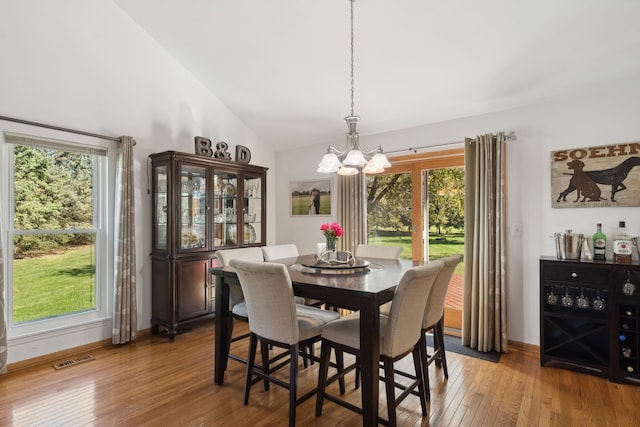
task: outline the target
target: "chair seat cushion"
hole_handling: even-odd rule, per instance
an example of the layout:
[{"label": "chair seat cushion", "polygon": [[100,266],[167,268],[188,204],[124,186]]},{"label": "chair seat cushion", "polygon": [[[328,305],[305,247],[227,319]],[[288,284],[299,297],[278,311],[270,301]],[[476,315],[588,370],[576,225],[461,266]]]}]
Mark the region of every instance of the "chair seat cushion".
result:
[{"label": "chair seat cushion", "polygon": [[[322,338],[340,344],[356,349],[360,349],[360,319],[359,312],[357,312],[352,314],[331,322],[325,325],[322,330]],[[384,347],[382,344],[389,317],[381,314],[380,319],[380,345],[381,351]]]},{"label": "chair seat cushion", "polygon": [[248,312],[246,304],[247,303],[243,300],[233,306],[231,311],[233,315],[245,318],[248,318]]},{"label": "chair seat cushion", "polygon": [[[233,315],[244,318],[248,318],[248,312],[245,301],[243,300],[233,306],[231,311]],[[305,303],[305,299],[301,297],[294,297],[294,302],[297,304],[303,304]]]},{"label": "chair seat cushion", "polygon": [[300,340],[305,340],[321,334],[323,326],[331,322],[336,320],[340,317],[339,313],[333,311],[321,309],[304,305],[296,304],[296,310],[297,314]]}]

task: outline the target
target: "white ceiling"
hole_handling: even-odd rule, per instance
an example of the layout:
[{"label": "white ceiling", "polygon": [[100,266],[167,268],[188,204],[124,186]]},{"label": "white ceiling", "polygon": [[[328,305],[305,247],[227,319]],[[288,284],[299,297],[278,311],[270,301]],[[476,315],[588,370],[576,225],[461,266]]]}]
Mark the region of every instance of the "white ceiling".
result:
[{"label": "white ceiling", "polygon": [[[358,130],[363,136],[531,104],[550,97],[574,93],[617,79],[640,75],[640,0],[359,0],[355,2],[355,114],[362,117]],[[347,128],[342,118],[350,114],[349,0],[113,0],[128,15],[222,101],[261,138],[278,150],[343,140]]]}]

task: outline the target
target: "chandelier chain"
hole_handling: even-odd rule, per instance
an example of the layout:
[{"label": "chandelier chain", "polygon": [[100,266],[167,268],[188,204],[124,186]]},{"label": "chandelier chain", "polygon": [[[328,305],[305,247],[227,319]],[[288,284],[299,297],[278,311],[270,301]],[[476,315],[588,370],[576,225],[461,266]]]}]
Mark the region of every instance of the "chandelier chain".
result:
[{"label": "chandelier chain", "polygon": [[351,96],[350,115],[353,116],[354,114],[354,0],[350,0],[351,10],[350,18],[351,30],[350,37],[351,59],[350,79],[351,87]]}]

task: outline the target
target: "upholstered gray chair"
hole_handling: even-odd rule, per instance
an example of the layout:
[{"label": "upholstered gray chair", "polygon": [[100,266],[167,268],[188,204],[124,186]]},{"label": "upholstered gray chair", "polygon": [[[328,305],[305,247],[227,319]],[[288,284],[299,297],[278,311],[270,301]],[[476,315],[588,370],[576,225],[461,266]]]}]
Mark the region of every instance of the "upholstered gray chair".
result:
[{"label": "upholstered gray chair", "polygon": [[[444,330],[444,305],[450,282],[456,267],[463,257],[459,254],[455,254],[450,256],[442,258],[438,260],[443,262],[444,266],[436,278],[424,315],[422,331],[423,347],[426,350],[423,358],[423,369],[425,376],[425,383],[428,391],[429,384],[428,367],[434,362],[443,369],[444,377],[448,379],[448,373],[445,350],[443,328]],[[427,351],[425,334],[433,331],[433,352],[430,356]]]},{"label": "upholstered gray chair", "polygon": [[263,251],[264,260],[268,262],[279,259],[292,258],[296,258],[299,254],[296,244],[281,244],[279,245],[270,245],[261,247],[262,253]]},{"label": "upholstered gray chair", "polygon": [[[264,262],[264,257],[262,249],[258,247],[236,248],[235,249],[217,250],[216,255],[222,266],[230,265],[230,261],[234,259],[256,262]],[[233,318],[240,321],[248,322],[248,314],[246,305],[241,287],[237,286],[230,286],[229,293],[229,305]],[[229,358],[245,364],[247,360],[242,357],[229,352]],[[231,338],[230,343],[249,337],[248,333]],[[304,304],[305,299],[301,297],[295,297],[296,304]]]},{"label": "upholstered gray chair", "polygon": [[[261,247],[265,261],[270,261],[289,258],[296,258],[299,254],[296,244],[281,244],[279,245],[270,245]],[[296,303],[310,305],[316,307],[324,306],[324,302],[314,299],[303,299],[299,297],[296,297]]]},{"label": "upholstered gray chair", "polygon": [[[444,327],[443,323],[444,319],[444,305],[449,285],[454,271],[456,267],[463,257],[459,254],[455,254],[450,256],[438,259],[439,262],[443,262],[444,266],[435,279],[424,314],[423,323],[420,337],[421,341],[420,345],[423,350],[422,359],[422,369],[425,376],[424,381],[426,387],[427,399],[430,400],[429,378],[428,369],[431,364],[435,362],[437,366],[443,369],[444,377],[448,379],[448,370],[447,366],[443,331]],[[430,332],[433,334],[433,352],[429,354],[426,339],[426,334]],[[397,370],[396,373],[408,378],[415,379],[415,376],[409,372]],[[382,310],[382,307],[380,312],[384,315],[389,313]],[[385,310],[389,307],[384,306]]]},{"label": "upholstered gray chair", "polygon": [[[270,382],[289,390],[289,426],[295,426],[296,405],[316,394],[314,389],[297,399],[298,365],[299,349],[303,346],[308,346],[320,340],[320,336],[323,325],[340,317],[334,312],[295,304],[292,285],[286,265],[264,262],[251,262],[234,259],[229,263],[236,270],[245,299],[248,312],[250,335],[250,342],[244,392],[244,405],[248,404],[251,385],[261,379],[265,380],[265,390]],[[271,375],[273,371],[269,365],[268,345],[288,349],[290,371],[288,383]],[[258,341],[261,343],[262,365],[255,365],[255,358]],[[283,365],[279,365],[276,370]]]},{"label": "upholstered gray chair", "polygon": [[[258,247],[243,248],[219,250],[215,253],[222,266],[228,266],[233,258],[247,261],[264,262],[263,251]],[[229,305],[231,313],[234,319],[248,323],[247,309],[242,290],[240,286],[229,286]],[[229,358],[246,364],[246,360],[242,357],[233,354],[229,352]],[[231,339],[230,343],[249,337],[249,334],[242,334]]]},{"label": "upholstered gray chair", "polygon": [[356,247],[355,256],[357,258],[370,258],[393,259],[399,259],[400,255],[402,251],[402,247],[398,246],[372,245],[360,244]]},{"label": "upholstered gray chair", "polygon": [[[427,415],[425,385],[423,381],[421,357],[420,334],[425,309],[435,278],[444,265],[442,262],[433,262],[426,265],[409,269],[403,275],[395,291],[389,316],[380,316],[380,361],[384,368],[384,379],[386,390],[388,413],[388,425],[396,426],[396,408],[413,390],[417,389],[420,399],[423,417]],[[330,322],[324,326],[322,332],[322,344],[316,408],[316,416],[321,416],[324,398],[357,412],[359,409],[335,396],[326,393],[326,386],[355,368],[355,364],[341,370],[328,381],[327,379],[331,349],[335,349],[337,356],[345,351],[359,358],[360,332],[360,321],[358,313]],[[395,392],[394,362],[413,352],[416,378],[396,400]]]},{"label": "upholstered gray chair", "polygon": [[[355,257],[358,258],[400,259],[399,258],[403,248],[399,246],[395,246],[359,244],[356,248]],[[388,303],[380,307],[381,312],[387,314],[390,310],[391,304]],[[356,375],[356,385],[358,380]]]}]

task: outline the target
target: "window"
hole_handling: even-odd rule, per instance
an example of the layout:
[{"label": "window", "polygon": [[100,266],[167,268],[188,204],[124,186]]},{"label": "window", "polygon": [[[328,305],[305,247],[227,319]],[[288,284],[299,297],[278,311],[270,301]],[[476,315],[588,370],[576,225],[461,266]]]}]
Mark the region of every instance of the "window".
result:
[{"label": "window", "polygon": [[103,146],[73,144],[56,140],[32,137],[6,132],[4,152],[8,161],[7,175],[3,177],[8,196],[8,208],[3,210],[8,231],[6,240],[7,270],[7,313],[10,337],[51,329],[81,324],[88,321],[107,317],[109,264],[107,263],[109,247],[105,222],[107,203],[106,179],[107,149]]}]

